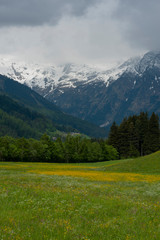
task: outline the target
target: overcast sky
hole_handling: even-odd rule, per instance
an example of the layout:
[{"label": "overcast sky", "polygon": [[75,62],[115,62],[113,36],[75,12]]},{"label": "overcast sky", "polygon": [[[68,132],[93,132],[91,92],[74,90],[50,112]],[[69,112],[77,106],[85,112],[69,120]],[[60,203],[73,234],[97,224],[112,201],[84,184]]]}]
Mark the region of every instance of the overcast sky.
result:
[{"label": "overcast sky", "polygon": [[75,63],[96,64],[108,65],[120,60],[144,53],[149,50],[159,50],[160,36],[159,26],[160,18],[160,0],[80,0],[0,0],[0,55],[12,55],[25,61],[41,62],[45,63],[58,64],[71,62]]}]

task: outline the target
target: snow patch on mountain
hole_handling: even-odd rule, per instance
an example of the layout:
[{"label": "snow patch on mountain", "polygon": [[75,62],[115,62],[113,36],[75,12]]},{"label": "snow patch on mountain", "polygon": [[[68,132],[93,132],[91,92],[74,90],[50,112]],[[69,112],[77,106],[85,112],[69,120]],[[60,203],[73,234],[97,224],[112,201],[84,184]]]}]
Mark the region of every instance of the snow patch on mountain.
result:
[{"label": "snow patch on mountain", "polygon": [[60,87],[66,88],[70,87],[75,88],[77,85],[77,83],[81,83],[86,84],[93,82],[104,82],[107,86],[114,81],[118,79],[121,74],[126,70],[128,66],[126,65],[113,68],[112,69],[102,70],[94,66],[84,65],[69,64],[56,66],[57,65],[50,65],[28,64],[16,61],[13,61],[13,59],[5,58],[0,58],[0,74],[4,75],[13,79],[32,88],[37,87],[43,89],[49,88],[52,92],[55,88]]},{"label": "snow patch on mountain", "polygon": [[[80,84],[89,84],[95,82],[103,82],[107,87],[112,83],[118,79],[122,74],[126,72],[130,72],[136,75],[140,75],[149,67],[155,66],[160,68],[160,52],[149,52],[143,56],[132,58],[120,65],[112,68],[106,67],[106,70],[93,66],[83,64],[79,65],[74,64],[56,65],[52,65],[32,64],[34,63],[28,64],[23,62],[17,61],[12,58],[0,58],[0,74],[4,75],[13,79],[32,88],[37,88],[42,90],[47,89],[48,93],[46,91],[45,95],[53,91],[58,88],[61,89],[61,94],[63,94],[63,89],[68,88],[76,88]],[[133,83],[136,84],[136,82]]]}]

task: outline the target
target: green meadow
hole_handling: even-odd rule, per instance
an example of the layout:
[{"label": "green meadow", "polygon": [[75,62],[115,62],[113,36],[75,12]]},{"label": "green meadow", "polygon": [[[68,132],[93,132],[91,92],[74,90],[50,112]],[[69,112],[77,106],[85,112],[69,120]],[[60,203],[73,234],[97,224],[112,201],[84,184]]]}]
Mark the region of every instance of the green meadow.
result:
[{"label": "green meadow", "polygon": [[160,151],[148,156],[134,159],[82,164],[26,163],[12,163],[0,162],[0,240],[102,240],[145,240],[160,240]]}]

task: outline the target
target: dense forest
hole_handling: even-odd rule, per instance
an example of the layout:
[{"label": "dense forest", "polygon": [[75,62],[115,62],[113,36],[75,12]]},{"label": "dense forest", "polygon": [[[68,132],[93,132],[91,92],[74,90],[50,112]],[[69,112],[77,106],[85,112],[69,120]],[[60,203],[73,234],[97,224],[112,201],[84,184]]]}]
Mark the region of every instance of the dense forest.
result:
[{"label": "dense forest", "polygon": [[[108,139],[90,139],[85,137],[80,134],[77,135],[73,134],[73,136],[69,134],[64,137],[66,138],[54,138],[45,134],[40,134],[45,130],[46,126],[51,129],[52,125],[49,120],[43,119],[41,114],[35,112],[31,112],[27,109],[19,107],[15,101],[16,116],[12,106],[12,116],[8,117],[7,112],[10,112],[10,99],[6,98],[8,105],[4,106],[5,112],[3,112],[3,108],[0,112],[1,117],[0,121],[1,129],[1,133],[6,131],[7,123],[13,136],[13,134],[15,129],[23,136],[27,137],[27,134],[33,134],[33,138],[27,138],[15,136],[15,138],[8,136],[0,136],[0,161],[7,161],[54,162],[64,162],[66,163],[73,162],[77,163],[82,162],[88,162],[105,161],[124,158],[142,156],[152,153],[160,149],[160,134],[159,117],[154,112],[149,118],[148,113],[142,112],[138,115],[134,115],[123,119],[122,123],[119,126],[114,122],[111,127]],[[20,121],[16,122],[17,116],[22,116],[20,117],[26,121]],[[29,127],[34,123],[34,129]],[[41,136],[40,140],[34,139]],[[37,130],[41,128],[41,133]],[[3,127],[3,121],[5,124]],[[35,135],[39,132],[39,135]],[[52,131],[54,131],[53,127]]]},{"label": "dense forest", "polygon": [[58,163],[62,162],[66,163],[73,162],[71,163],[88,162],[106,161],[109,160],[118,159],[118,154],[117,150],[113,147],[108,145],[106,140],[101,140],[97,141],[80,137],[82,136],[74,136],[68,135],[63,142],[59,137],[56,141],[52,141],[48,135],[44,134],[40,140],[20,138],[14,138],[7,136],[0,138],[0,161],[6,161],[41,162],[58,162]]},{"label": "dense forest", "polygon": [[122,122],[119,126],[114,122],[111,127],[108,140],[108,143],[116,148],[119,154],[119,158],[124,158],[141,156],[149,154],[154,152],[160,149],[160,136],[159,117],[153,112],[151,116],[149,118],[148,113],[142,112],[138,115],[134,115],[127,118],[124,118]]},{"label": "dense forest", "polygon": [[44,115],[36,111],[22,105],[18,102],[5,95],[0,95],[0,136],[4,136],[6,135],[14,137],[20,137],[31,138],[40,139],[44,132],[46,132],[49,136],[53,136],[56,130],[63,131],[67,133],[77,131],[77,130],[67,125],[57,124],[52,120]]}]

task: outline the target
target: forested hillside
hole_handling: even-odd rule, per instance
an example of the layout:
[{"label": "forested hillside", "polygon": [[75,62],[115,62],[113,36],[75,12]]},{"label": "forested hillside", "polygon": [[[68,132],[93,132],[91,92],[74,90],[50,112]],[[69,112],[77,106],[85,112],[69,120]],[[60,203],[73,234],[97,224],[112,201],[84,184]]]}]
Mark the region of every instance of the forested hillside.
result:
[{"label": "forested hillside", "polygon": [[[35,111],[23,106],[16,101],[12,99],[7,96],[3,95],[0,94],[0,136],[8,135],[14,137],[23,137],[27,138],[31,137],[36,138],[40,138],[43,133],[46,132],[51,136],[52,136],[54,131],[57,129],[61,130],[61,127],[57,125],[51,120],[43,115]],[[63,130],[70,130],[75,131],[72,128],[68,129],[64,127],[63,126]]]},{"label": "forested hillside", "polygon": [[[1,103],[0,108],[1,112],[1,116],[0,121],[2,120],[4,132],[2,129],[1,135],[8,134],[12,136],[37,137],[42,133],[47,132],[51,132],[56,129],[66,132],[70,132],[74,131],[82,133],[92,137],[106,137],[107,133],[106,130],[88,122],[71,116],[64,113],[57,107],[52,103],[48,101],[38,94],[26,86],[4,76],[0,75],[0,85]],[[22,122],[19,122],[19,127],[16,125],[19,129],[23,124],[25,129],[28,127],[28,133],[23,134],[25,130],[23,132],[23,126],[20,135],[13,126],[14,119],[11,117],[16,117],[18,122],[19,117]],[[35,129],[29,130],[30,127]],[[29,134],[30,130],[33,133]],[[9,98],[3,96],[7,95]],[[7,120],[4,122],[4,118]],[[14,132],[12,135],[12,129]],[[5,122],[7,123],[7,127],[5,123]],[[26,126],[27,123],[29,126]],[[30,120],[27,119],[30,118]]]}]

